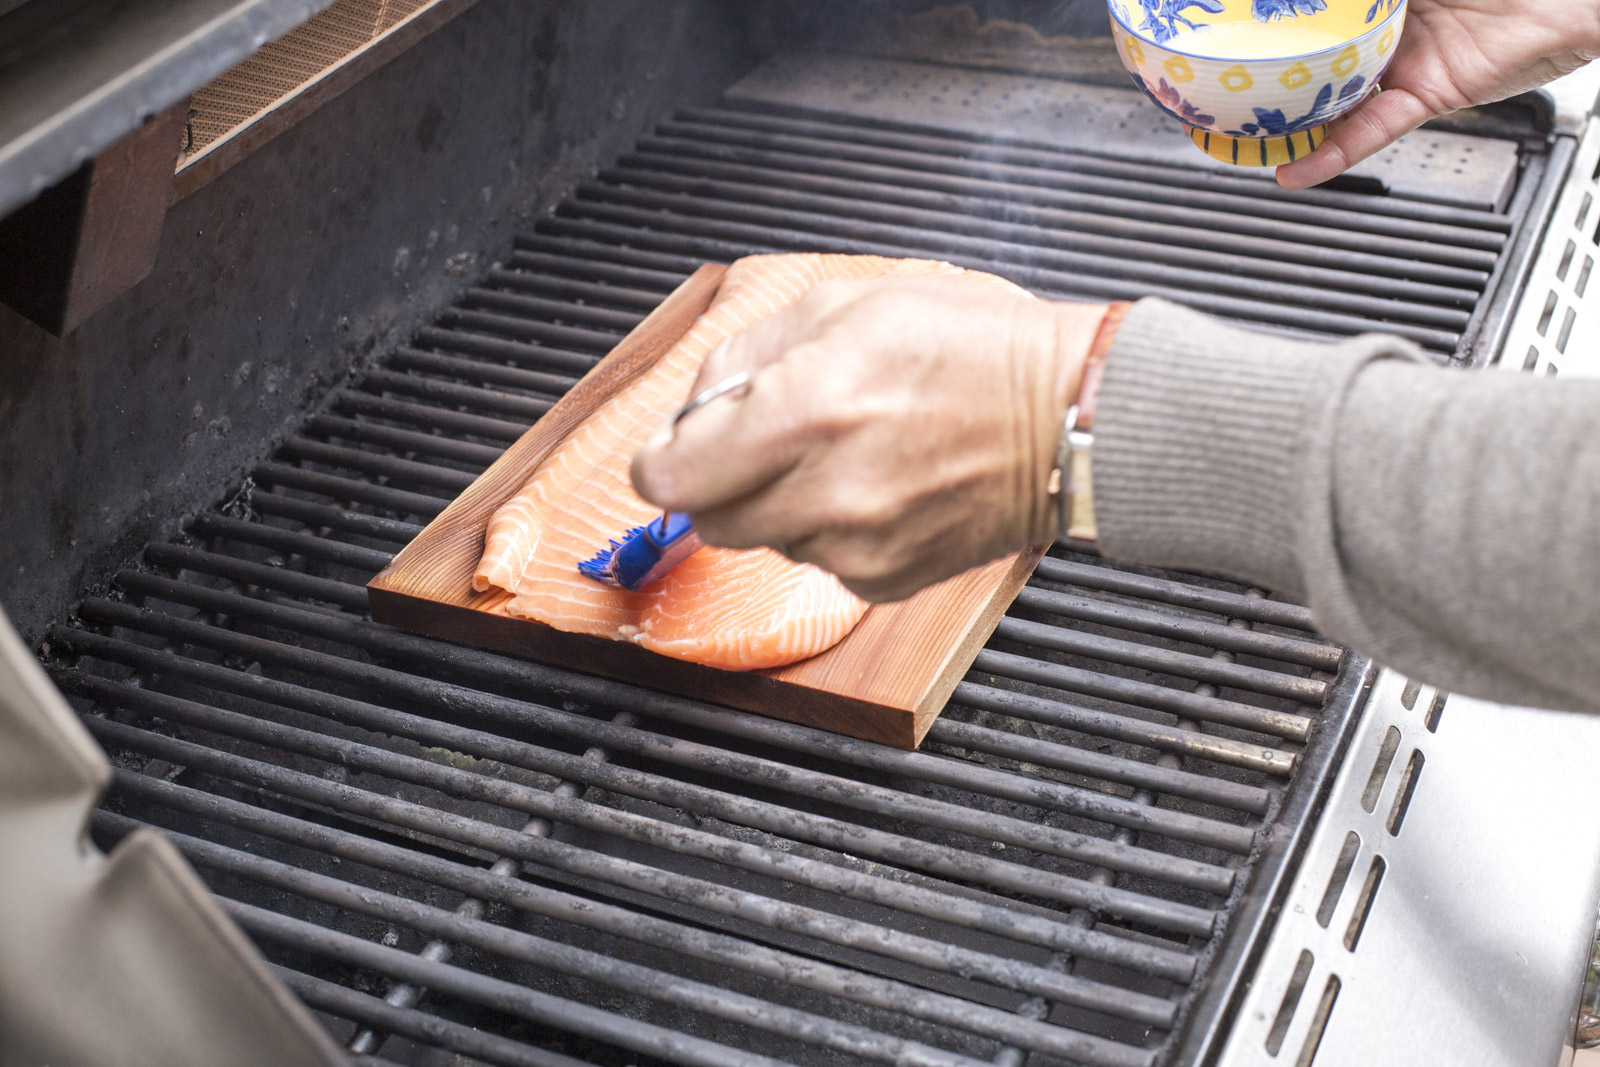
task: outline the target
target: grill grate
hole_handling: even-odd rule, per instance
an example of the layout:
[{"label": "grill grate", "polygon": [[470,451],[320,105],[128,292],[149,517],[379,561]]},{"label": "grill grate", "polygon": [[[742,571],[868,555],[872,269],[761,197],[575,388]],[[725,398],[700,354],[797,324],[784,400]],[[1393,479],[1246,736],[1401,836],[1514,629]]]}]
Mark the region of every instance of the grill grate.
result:
[{"label": "grill grate", "polygon": [[1291,198],[1139,165],[1137,182],[1110,161],[839,120],[717,109],[684,113],[577,192],[459,302],[307,422],[226,506],[197,517],[184,539],[155,546],[50,642],[77,665],[56,675],[117,763],[112,793],[94,828],[105,844],[143,823],[166,828],[290,984],[357,1053],[434,1047],[493,1064],[653,1063],[1157,1064],[1168,1050],[1230,925],[1251,926],[1265,901],[1245,888],[1281,862],[1283,820],[1300,816],[1359,692],[1365,669],[1313,635],[1306,611],[1218,581],[1109,567],[1078,544],[1056,545],[918,751],[911,753],[389,630],[369,621],[363,584],[700,261],[795,247],[945,256],[1053,294],[1131,296],[1150,291],[1213,302],[1251,321],[1343,334],[1384,322],[1443,353],[1454,352],[1507,234],[1503,216],[1430,206],[1410,218],[1344,193]]}]

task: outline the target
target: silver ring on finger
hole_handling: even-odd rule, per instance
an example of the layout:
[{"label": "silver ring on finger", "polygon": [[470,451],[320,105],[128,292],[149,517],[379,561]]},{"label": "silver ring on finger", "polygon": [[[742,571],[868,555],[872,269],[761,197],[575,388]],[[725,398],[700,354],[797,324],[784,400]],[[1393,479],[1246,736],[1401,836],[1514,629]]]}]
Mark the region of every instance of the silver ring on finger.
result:
[{"label": "silver ring on finger", "polygon": [[695,396],[673,416],[673,425],[676,426],[694,412],[716,400],[728,396],[739,399],[749,392],[753,377],[747,372],[739,372],[726,378]]}]

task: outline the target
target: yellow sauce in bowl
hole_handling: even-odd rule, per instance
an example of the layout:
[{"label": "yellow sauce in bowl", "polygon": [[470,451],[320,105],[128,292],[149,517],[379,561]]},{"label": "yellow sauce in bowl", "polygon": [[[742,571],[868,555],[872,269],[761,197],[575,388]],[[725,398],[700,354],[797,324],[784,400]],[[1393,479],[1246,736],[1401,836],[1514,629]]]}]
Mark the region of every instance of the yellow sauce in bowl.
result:
[{"label": "yellow sauce in bowl", "polygon": [[1302,55],[1336,48],[1348,39],[1338,31],[1319,27],[1295,18],[1265,23],[1247,19],[1201,27],[1181,34],[1170,41],[1168,47],[1186,53],[1210,58],[1247,59],[1266,59]]}]

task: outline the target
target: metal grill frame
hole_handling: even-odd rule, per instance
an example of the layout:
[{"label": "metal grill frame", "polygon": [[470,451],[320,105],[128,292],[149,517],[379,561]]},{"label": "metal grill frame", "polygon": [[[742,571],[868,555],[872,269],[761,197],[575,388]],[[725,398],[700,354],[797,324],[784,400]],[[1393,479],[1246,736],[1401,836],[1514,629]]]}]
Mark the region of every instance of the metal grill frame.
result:
[{"label": "metal grill frame", "polygon": [[[1227,1024],[1289,877],[1297,863],[1354,722],[1359,718],[1372,676],[1370,665],[1347,656],[1288,787],[1261,825],[1284,831],[1259,835],[1248,879],[1236,879],[1231,896],[1219,913],[1229,916],[1224,934],[1213,934],[1210,952],[1200,961],[1209,980],[1176,1023],[1185,1063],[1196,1048],[1199,1063]],[[477,413],[485,408],[520,419],[538,417],[550,404],[524,394],[491,394],[468,386],[408,380],[388,368],[394,365],[449,374],[449,355],[422,350],[442,331],[482,328],[497,332],[516,326],[524,345],[567,345],[581,352],[602,352],[616,339],[604,328],[625,329],[630,316],[539,297],[515,297],[480,287],[468,291],[464,306],[448,312],[368,380],[379,393],[345,392],[341,398],[348,415],[325,413],[311,417],[307,430],[334,437],[361,411],[378,418],[403,414],[409,401],[393,397],[425,388],[425,399],[475,407],[439,424],[466,434],[502,440],[520,433],[524,424]],[[319,442],[297,436],[279,454],[296,461],[347,463],[358,457],[372,475],[422,481],[450,492],[472,480],[467,472]],[[314,491],[331,489],[335,477],[273,460],[256,472],[265,481]],[[441,509],[441,496],[374,484],[365,494],[367,504],[392,508]],[[499,366],[503,384],[520,388],[557,389],[573,380],[563,375]],[[492,458],[493,446],[430,437],[429,448],[451,450],[455,461],[473,466]],[[301,584],[301,595],[321,599],[342,594],[316,577],[289,578],[287,572],[279,579]],[[184,566],[184,545],[153,546],[147,557],[156,566]],[[240,532],[224,514],[202,515],[196,531],[219,536]],[[562,314],[568,324],[538,326],[496,311]],[[276,538],[286,551],[303,546],[292,533],[253,523],[257,537]],[[536,237],[511,258],[529,262],[547,254],[548,242]],[[357,567],[372,562],[355,544],[327,549]],[[397,450],[419,443],[402,428],[380,427]],[[343,995],[296,978],[297,988],[332,1003]],[[287,496],[271,504],[285,517],[311,512]],[[58,628],[53,637],[65,647],[93,642],[77,632]],[[473,334],[483,356],[494,358],[497,342],[486,334]],[[671,271],[682,267],[682,256],[654,255],[655,265]],[[616,279],[633,269],[599,262],[594,268]],[[272,921],[245,909],[237,914],[264,930]],[[150,589],[149,580],[130,573],[125,585]],[[651,294],[640,289],[631,299],[644,311]],[[1170,1062],[1180,1055],[1177,1041],[1168,1040],[1165,1057]],[[376,530],[390,519],[354,516]],[[1502,255],[1490,285],[1492,293],[1507,263]],[[581,371],[584,360],[575,354],[567,361],[573,374]],[[505,283],[508,271],[497,269],[486,280]],[[1525,180],[1518,194],[1534,195],[1535,182]],[[235,581],[250,582],[256,576],[241,568]],[[1487,301],[1480,300],[1473,318],[1480,321]],[[584,320],[604,329],[595,330],[571,323]],[[650,263],[653,254],[644,252],[635,262]],[[387,532],[391,536],[406,524],[396,522]],[[1462,341],[1473,332],[1469,322]]]}]

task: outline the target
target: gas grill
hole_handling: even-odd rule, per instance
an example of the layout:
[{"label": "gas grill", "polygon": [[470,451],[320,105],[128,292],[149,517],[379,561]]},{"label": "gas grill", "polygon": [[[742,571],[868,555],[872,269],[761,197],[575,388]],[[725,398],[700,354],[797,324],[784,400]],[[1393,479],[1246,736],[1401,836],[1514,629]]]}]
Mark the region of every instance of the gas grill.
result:
[{"label": "gas grill", "polygon": [[[1569,807],[1600,739],[1593,722],[1465,702],[1397,677],[1320,638],[1304,608],[1222,580],[1112,565],[1076,541],[1054,545],[917,752],[906,752],[609,680],[408,635],[370,622],[364,584],[700,263],[798,249],[938,258],[1003,275],[1048,298],[1170,297],[1270,331],[1329,339],[1380,328],[1412,339],[1440,361],[1481,368],[1530,329],[1545,298],[1528,287],[1554,205],[1594,191],[1600,138],[1541,130],[1514,108],[1422,134],[1335,187],[1297,194],[1199,157],[1144,99],[1089,69],[1078,79],[941,37],[951,14],[836,7],[825,38],[806,17],[760,5],[703,5],[674,42],[741,32],[786,45],[708,90],[611,107],[614,125],[585,143],[597,166],[516,175],[513,197],[552,208],[432,247],[359,248],[347,265],[416,280],[416,293],[355,291],[383,325],[333,323],[327,298],[291,287],[287,308],[158,262],[156,276],[100,316],[179,322],[161,304],[226,291],[238,315],[285,318],[255,332],[343,351],[232,353],[242,384],[273,379],[261,413],[221,399],[260,444],[227,443],[238,477],[181,458],[191,510],[128,525],[160,536],[108,568],[127,536],[105,530],[49,579],[12,576],[7,597],[45,606],[79,567],[107,583],[21,620],[116,771],[92,834],[105,849],[140,825],[165,830],[284,981],[360,1064],[692,1064],[1147,1065],[1396,1062],[1449,1046],[1451,988],[1410,990],[1416,1031],[1348,1052],[1393,996],[1394,954],[1428,955],[1411,894],[1502,928],[1528,967],[1519,987],[1462,1003],[1514,1062],[1552,1062],[1568,1037],[1593,921],[1600,829]],[[264,170],[287,181],[397,86],[384,70],[195,188],[167,224],[226,219]],[[408,73],[504,60],[479,41],[531,20],[558,42],[593,29],[597,16],[485,2],[404,53]],[[271,235],[223,238],[225,257],[263,245],[275,264],[293,260]],[[1531,868],[1543,868],[1538,908],[1503,913]],[[188,417],[150,389],[131,398],[155,421]],[[1461,949],[1460,968],[1497,966],[1497,944]],[[1475,879],[1424,877],[1434,852]],[[1560,852],[1521,826],[1560,826]],[[855,17],[863,28],[848,50],[832,32]],[[956,59],[915,54],[927,32]],[[662,81],[692,87],[685,56]],[[1450,808],[1478,819],[1460,843]],[[406,205],[453,193],[396,191]],[[382,172],[345,159],[340,175]]]}]

